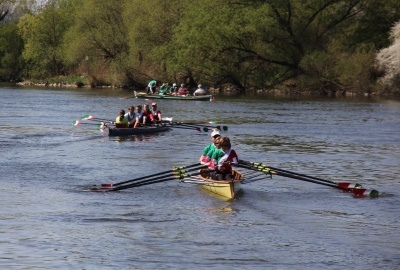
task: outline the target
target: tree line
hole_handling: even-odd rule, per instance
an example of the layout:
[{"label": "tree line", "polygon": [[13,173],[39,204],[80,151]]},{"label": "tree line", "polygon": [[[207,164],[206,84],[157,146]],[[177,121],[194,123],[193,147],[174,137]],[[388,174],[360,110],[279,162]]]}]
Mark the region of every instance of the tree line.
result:
[{"label": "tree line", "polygon": [[249,90],[285,89],[291,91],[306,91],[322,93],[400,93],[400,68],[398,64],[400,35],[398,0],[59,0],[37,1],[0,0],[0,80],[7,81],[34,80],[38,81],[69,80],[77,84],[104,85],[143,88],[151,79],[195,85],[201,83],[209,87],[232,87],[242,92]]}]

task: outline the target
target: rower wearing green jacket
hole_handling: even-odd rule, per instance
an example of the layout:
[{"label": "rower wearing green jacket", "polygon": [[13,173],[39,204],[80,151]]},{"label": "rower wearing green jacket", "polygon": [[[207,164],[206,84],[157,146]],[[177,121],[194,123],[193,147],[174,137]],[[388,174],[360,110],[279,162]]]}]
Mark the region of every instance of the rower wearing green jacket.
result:
[{"label": "rower wearing green jacket", "polygon": [[220,134],[218,130],[216,130],[211,133],[211,137],[212,143],[206,146],[204,149],[200,158],[200,163],[205,164],[209,164],[212,154],[215,150],[217,150],[216,144],[218,143],[218,140],[220,136]]},{"label": "rower wearing green jacket", "polygon": [[169,88],[168,83],[164,82],[160,87],[159,90],[159,94],[162,95],[169,94]]}]

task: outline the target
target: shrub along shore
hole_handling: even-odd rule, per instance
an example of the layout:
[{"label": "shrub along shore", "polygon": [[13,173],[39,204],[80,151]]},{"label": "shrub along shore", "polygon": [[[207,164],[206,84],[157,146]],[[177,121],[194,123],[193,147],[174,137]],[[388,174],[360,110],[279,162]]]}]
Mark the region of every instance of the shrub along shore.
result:
[{"label": "shrub along shore", "polygon": [[[278,96],[293,96],[297,95],[302,96],[313,96],[346,97],[351,97],[362,96],[366,97],[375,96],[400,97],[400,95],[392,92],[383,93],[375,92],[365,92],[342,90],[344,91],[315,91],[298,89],[292,85],[290,85],[285,88],[265,89],[258,89],[252,88],[243,90],[234,86],[220,87],[222,88],[214,87],[207,88],[208,93],[216,95],[222,94],[235,96],[243,94]],[[59,82],[35,82],[26,81],[15,83],[19,86],[34,86],[41,87],[64,88],[108,88],[112,89],[119,88],[124,88],[145,92],[145,86],[138,88],[124,87],[116,85],[95,85],[85,84],[81,82],[69,83],[61,81]],[[197,87],[189,87],[192,93]]]},{"label": "shrub along shore", "polygon": [[[144,89],[149,81],[184,83],[192,89],[200,83],[213,92],[236,93],[276,93],[326,95],[395,95],[400,93],[400,70],[398,45],[400,41],[400,13],[398,9],[398,0],[346,0],[328,1],[324,0],[260,1],[216,0],[84,0],[24,1],[0,0],[0,81],[26,81],[21,84],[32,84],[56,87],[110,87]],[[42,5],[33,5],[39,1]]]}]

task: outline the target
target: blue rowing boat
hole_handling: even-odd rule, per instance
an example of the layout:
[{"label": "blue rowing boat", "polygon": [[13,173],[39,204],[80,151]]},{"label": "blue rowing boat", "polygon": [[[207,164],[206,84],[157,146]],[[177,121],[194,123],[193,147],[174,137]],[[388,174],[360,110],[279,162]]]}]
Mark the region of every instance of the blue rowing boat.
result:
[{"label": "blue rowing boat", "polygon": [[171,128],[167,126],[144,126],[146,127],[130,128],[109,128],[109,136],[128,136],[132,135],[149,134],[163,132],[167,131]]}]

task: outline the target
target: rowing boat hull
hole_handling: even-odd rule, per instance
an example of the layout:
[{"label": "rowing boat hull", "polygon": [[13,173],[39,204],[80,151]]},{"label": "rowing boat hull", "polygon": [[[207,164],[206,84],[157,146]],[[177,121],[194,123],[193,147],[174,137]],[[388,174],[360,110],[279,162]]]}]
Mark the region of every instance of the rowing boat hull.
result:
[{"label": "rowing boat hull", "polygon": [[227,181],[219,181],[211,180],[207,171],[208,170],[202,170],[202,172],[199,177],[204,181],[207,183],[205,184],[200,185],[200,188],[216,194],[227,198],[230,199],[234,199],[241,191],[241,181],[243,181],[244,180],[242,174],[236,171],[233,171],[233,180]]},{"label": "rowing boat hull", "polygon": [[202,101],[211,101],[212,99],[212,95],[197,96],[193,96],[187,95],[189,96],[182,96],[176,95],[178,96],[170,95],[163,95],[145,94],[135,93],[135,97],[137,98],[150,99],[154,99],[173,100],[183,100]]},{"label": "rowing boat hull", "polygon": [[109,128],[109,136],[128,136],[132,135],[149,134],[167,131],[171,128],[163,126],[162,126],[160,127],[149,127],[129,128]]}]

